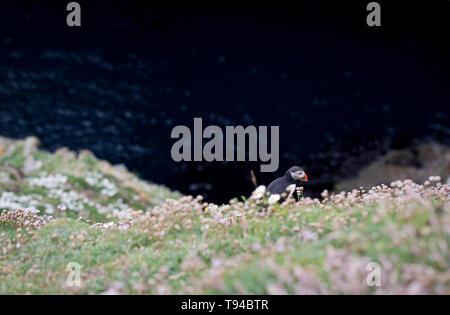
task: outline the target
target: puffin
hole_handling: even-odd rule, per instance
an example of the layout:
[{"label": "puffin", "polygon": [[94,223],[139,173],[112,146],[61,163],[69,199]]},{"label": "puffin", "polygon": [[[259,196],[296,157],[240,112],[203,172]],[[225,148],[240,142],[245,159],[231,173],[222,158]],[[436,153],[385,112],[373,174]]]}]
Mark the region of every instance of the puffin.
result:
[{"label": "puffin", "polygon": [[296,187],[296,183],[300,181],[308,182],[308,176],[302,168],[298,166],[294,166],[289,168],[283,176],[276,179],[270,183],[266,190],[266,195],[277,194],[282,195],[280,194],[287,193],[290,197],[294,192]]}]

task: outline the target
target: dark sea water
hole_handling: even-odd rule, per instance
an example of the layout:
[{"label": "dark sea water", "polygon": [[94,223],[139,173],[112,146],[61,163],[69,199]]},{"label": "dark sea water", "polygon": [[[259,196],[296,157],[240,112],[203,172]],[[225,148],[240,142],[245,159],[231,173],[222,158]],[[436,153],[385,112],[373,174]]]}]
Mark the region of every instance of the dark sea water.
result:
[{"label": "dark sea water", "polygon": [[[100,158],[123,164],[150,180],[190,194],[203,194],[211,201],[224,202],[235,196],[248,195],[252,188],[249,172],[255,170],[259,183],[266,184],[295,163],[304,167],[311,180],[306,190],[313,193],[332,187],[335,182],[354,175],[360,168],[391,148],[404,147],[414,142],[435,140],[449,144],[449,104],[448,31],[444,31],[445,21],[437,19],[434,24],[413,26],[391,23],[387,14],[385,29],[376,31],[364,27],[365,11],[360,6],[350,10],[350,17],[336,14],[336,7],[308,7],[296,12],[280,8],[265,10],[214,8],[193,9],[185,7],[151,7],[143,2],[80,1],[83,9],[81,30],[65,26],[65,4],[61,1],[51,4],[17,1],[6,6],[0,16],[0,135],[18,138],[33,134],[41,139],[43,148],[52,151],[65,145],[74,150],[88,148]],[[230,163],[174,163],[169,151],[174,141],[169,135],[175,125],[193,125],[193,117],[203,117],[203,125],[280,125],[280,167],[277,174],[258,174],[259,163],[238,162]]]}]

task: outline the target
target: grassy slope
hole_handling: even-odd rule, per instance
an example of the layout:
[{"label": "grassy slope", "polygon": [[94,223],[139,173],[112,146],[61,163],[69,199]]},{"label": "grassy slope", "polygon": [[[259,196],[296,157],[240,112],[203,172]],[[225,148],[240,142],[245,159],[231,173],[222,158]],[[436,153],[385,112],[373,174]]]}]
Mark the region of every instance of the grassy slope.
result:
[{"label": "grassy slope", "polygon": [[[81,151],[78,155],[65,149],[59,150],[53,154],[37,149],[38,143],[31,138],[27,141],[15,141],[0,137],[0,192],[3,196],[0,202],[1,209],[11,209],[10,203],[28,206],[32,205],[44,214],[51,215],[55,217],[66,217],[77,218],[81,216],[94,222],[105,220],[107,215],[114,211],[128,208],[146,210],[168,198],[179,198],[179,194],[171,191],[163,186],[149,183],[141,180],[121,166],[112,166],[108,162],[99,160],[89,151]],[[40,165],[31,171],[26,169],[25,162],[28,158],[32,161],[28,164]],[[58,211],[58,205],[66,205],[68,211]],[[12,197],[5,197],[5,192],[13,193]],[[100,206],[106,206],[99,210]],[[19,197],[24,197],[21,201]]]},{"label": "grassy slope", "polygon": [[[106,214],[93,213],[89,218],[93,221],[122,223],[108,228],[74,220],[80,213],[69,210],[54,213],[58,218],[33,234],[17,249],[11,249],[0,261],[0,293],[101,293],[107,291],[113,293],[245,293],[253,294],[344,293],[450,293],[450,208],[448,200],[449,187],[431,184],[426,187],[403,183],[401,187],[395,188],[382,187],[367,194],[356,192],[342,196],[333,196],[322,201],[306,199],[296,204],[275,205],[262,212],[258,211],[260,203],[247,200],[220,207],[187,197],[150,206],[148,201],[123,198],[139,204],[130,208],[148,210],[144,213],[129,212],[133,218],[106,219]],[[42,168],[75,176],[72,171],[81,163],[87,172],[98,171],[98,162],[80,160],[68,162],[54,161],[57,157],[38,151],[39,159],[45,161]],[[381,264],[381,287],[370,287],[366,285],[367,265],[371,260]],[[69,273],[66,268],[71,261],[81,264],[81,287],[70,287],[65,284]],[[0,231],[10,236],[17,233],[10,223],[0,223]],[[82,176],[76,176],[76,182],[86,189]],[[121,196],[123,187],[117,181]],[[101,194],[90,197],[105,198]],[[77,189],[72,185],[66,189]]]}]

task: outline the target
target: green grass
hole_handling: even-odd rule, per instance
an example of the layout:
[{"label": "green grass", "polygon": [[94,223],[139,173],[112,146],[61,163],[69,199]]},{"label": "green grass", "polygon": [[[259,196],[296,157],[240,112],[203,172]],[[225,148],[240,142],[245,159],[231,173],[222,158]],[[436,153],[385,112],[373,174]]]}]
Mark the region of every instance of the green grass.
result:
[{"label": "green grass", "polygon": [[[194,286],[212,266],[212,261],[221,256],[225,261],[235,259],[239,263],[226,269],[219,280],[224,284],[217,287],[208,284],[198,289],[202,293],[234,294],[238,293],[267,294],[271,284],[278,281],[289,294],[295,293],[292,283],[282,281],[274,268],[291,272],[296,265],[312,273],[329,287],[329,273],[324,266],[329,247],[376,261],[382,256],[388,257],[396,262],[396,269],[401,270],[406,264],[418,264],[433,268],[438,272],[445,272],[450,265],[439,266],[431,258],[435,242],[444,242],[450,246],[450,238],[442,231],[434,231],[425,238],[405,239],[401,246],[394,245],[391,238],[382,231],[393,224],[400,228],[407,224],[419,230],[429,225],[425,209],[419,211],[407,221],[395,221],[395,215],[386,215],[379,224],[366,220],[361,226],[349,226],[338,230],[324,229],[315,241],[304,242],[299,239],[293,229],[297,224],[291,223],[283,224],[294,210],[287,206],[280,208],[278,217],[273,216],[251,224],[245,236],[239,226],[223,229],[219,228],[210,233],[201,232],[201,223],[197,222],[191,229],[171,230],[162,241],[150,238],[138,229],[127,231],[103,231],[72,219],[59,219],[38,232],[21,249],[13,251],[0,264],[0,270],[10,270],[10,272],[0,271],[0,294],[11,293],[82,293],[101,293],[115,282],[122,283],[122,293],[156,293],[157,286],[147,284],[161,272],[160,267],[166,267],[168,272],[162,275],[164,284],[174,293],[186,292],[186,288]],[[71,262],[78,262],[82,267],[83,286],[78,290],[66,287],[65,283],[68,273],[65,268]],[[312,211],[305,215],[300,228],[321,220],[323,209],[314,206]],[[182,265],[187,256],[193,252],[200,262],[198,270],[183,271]],[[424,255],[414,255],[410,247],[420,240],[424,243]],[[285,250],[278,252],[275,248],[282,237],[285,241]],[[27,272],[35,264],[39,272],[30,276]],[[0,231],[13,232],[10,226],[0,225]],[[84,240],[78,242],[74,237],[84,234]],[[248,249],[255,244],[260,244],[262,249]],[[367,211],[376,212],[380,208],[368,207]],[[286,232],[281,231],[281,226],[287,226]],[[273,258],[273,265],[267,264]],[[356,242],[352,236],[357,235]]]},{"label": "green grass", "polygon": [[24,146],[20,145],[15,148],[15,149],[12,154],[6,157],[4,157],[0,158],[0,163],[1,165],[5,165],[17,168],[22,168],[24,164],[25,160],[25,156],[21,155],[23,147]]},{"label": "green grass", "polygon": [[[23,230],[17,232],[18,222],[0,222],[0,294],[99,294],[109,289],[125,294],[165,294],[169,293],[208,294],[250,294],[403,293],[409,293],[418,288],[424,293],[450,293],[450,244],[448,186],[408,187],[398,188],[395,193],[386,186],[383,192],[374,192],[378,199],[357,199],[348,195],[343,202],[330,200],[320,202],[304,199],[299,203],[260,207],[263,201],[254,202],[244,196],[234,199],[230,205],[218,206],[183,197],[161,186],[142,181],[133,174],[86,155],[80,158],[70,155],[57,155],[38,150],[32,156],[42,162],[42,167],[20,180],[11,175],[7,182],[0,183],[0,194],[13,190],[14,196],[36,206],[43,215],[47,205],[57,206],[64,203],[61,193],[74,193],[82,199],[82,212],[69,208],[52,214],[56,219],[31,235]],[[127,230],[107,229],[91,226],[97,222],[120,222],[119,218],[110,217],[111,213],[100,213],[98,208],[107,205],[145,211]],[[110,196],[102,195],[100,186],[91,186],[86,179],[94,171],[117,186],[117,194]],[[366,286],[367,262],[378,262],[381,266],[383,285],[375,288]],[[53,190],[30,184],[31,178],[45,178],[56,173],[67,177],[67,181]],[[11,155],[0,157],[0,165],[8,165],[20,169],[26,157],[21,155],[20,142]],[[67,265],[73,261],[81,266],[81,287],[71,287],[67,285],[68,272]],[[16,249],[18,232],[26,236]],[[233,222],[229,224],[222,221],[223,217],[233,217]],[[234,217],[234,211],[241,213],[241,217]],[[76,220],[81,214],[85,218],[80,222]],[[10,241],[13,247],[6,250]],[[419,188],[420,194],[412,193]]]},{"label": "green grass", "polygon": [[[178,199],[181,195],[172,191],[161,185],[156,185],[142,181],[133,174],[122,167],[117,168],[104,161],[100,161],[92,155],[84,153],[77,156],[74,152],[63,152],[56,154],[37,149],[31,154],[34,160],[41,163],[41,167],[22,178],[10,175],[7,181],[0,182],[0,193],[13,192],[17,199],[23,200],[25,196],[31,200],[21,202],[25,207],[33,203],[35,207],[43,211],[52,206],[56,210],[58,205],[67,204],[67,198],[74,199],[75,197],[66,195],[71,192],[78,194],[77,204],[82,203],[83,211],[69,208],[65,212],[55,211],[47,214],[57,217],[67,217],[76,219],[81,216],[94,222],[101,222],[106,220],[107,215],[111,213],[113,209],[121,211],[126,208],[145,210],[162,202],[168,198]],[[0,159],[0,166],[8,166],[3,172],[8,173],[12,172],[21,173],[25,161],[28,157],[23,154],[24,141],[18,140],[6,143],[11,147],[2,147]],[[58,185],[56,193],[45,187],[31,184],[30,180],[34,178],[43,178],[56,175],[60,175],[68,177],[66,183]],[[90,185],[86,180],[87,176],[94,174],[100,174],[102,179],[107,179],[117,187],[117,194],[109,196],[102,193],[102,185]],[[112,205],[111,210],[106,213],[100,213],[98,207]],[[67,193],[63,199],[62,193]],[[11,210],[7,206],[5,210]]]}]

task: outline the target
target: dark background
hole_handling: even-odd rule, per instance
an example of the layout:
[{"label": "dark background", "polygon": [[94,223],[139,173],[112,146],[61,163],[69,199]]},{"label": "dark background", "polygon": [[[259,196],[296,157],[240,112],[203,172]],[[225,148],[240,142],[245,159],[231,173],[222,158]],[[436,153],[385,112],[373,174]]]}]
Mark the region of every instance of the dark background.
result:
[{"label": "dark background", "polygon": [[[33,134],[41,139],[43,148],[51,151],[65,145],[74,150],[88,148],[101,158],[114,163],[123,163],[145,178],[189,194],[203,194],[211,201],[224,202],[235,196],[248,195],[253,188],[249,174],[254,169],[259,183],[267,184],[294,164],[304,167],[310,179],[305,191],[313,194],[332,187],[335,182],[354,175],[362,167],[389,149],[405,147],[419,141],[436,141],[450,143],[448,112],[449,98],[449,1],[381,1],[381,27],[368,28],[366,21],[368,1],[313,1],[294,4],[274,2],[208,3],[123,1],[80,1],[83,26],[71,28],[66,25],[66,6],[70,1],[39,2],[19,0],[1,4],[0,12],[0,135],[18,138]],[[280,125],[280,168],[276,174],[259,174],[259,163],[236,162],[230,163],[176,163],[171,160],[170,149],[175,140],[170,139],[171,129],[178,124],[192,126],[194,117],[203,117],[203,125]]]}]

